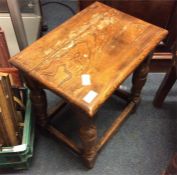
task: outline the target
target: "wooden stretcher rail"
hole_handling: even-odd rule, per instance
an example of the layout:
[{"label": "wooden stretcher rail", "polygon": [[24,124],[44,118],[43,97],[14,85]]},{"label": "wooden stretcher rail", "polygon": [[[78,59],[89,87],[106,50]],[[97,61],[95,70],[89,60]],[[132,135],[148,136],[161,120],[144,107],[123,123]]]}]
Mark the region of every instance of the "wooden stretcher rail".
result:
[{"label": "wooden stretcher rail", "polygon": [[129,115],[132,111],[135,106],[135,103],[134,102],[130,102],[127,106],[122,112],[115,120],[112,125],[104,134],[102,138],[101,138],[96,146],[96,150],[99,151],[101,150],[104,145],[108,142],[108,140],[112,138],[112,137],[115,133],[120,127],[123,122]]},{"label": "wooden stretcher rail", "polygon": [[50,125],[49,124],[46,128],[49,132],[55,136],[55,137],[63,142],[76,153],[79,154],[81,154],[81,151],[78,147],[72,140],[67,137],[61,132],[52,126]]}]

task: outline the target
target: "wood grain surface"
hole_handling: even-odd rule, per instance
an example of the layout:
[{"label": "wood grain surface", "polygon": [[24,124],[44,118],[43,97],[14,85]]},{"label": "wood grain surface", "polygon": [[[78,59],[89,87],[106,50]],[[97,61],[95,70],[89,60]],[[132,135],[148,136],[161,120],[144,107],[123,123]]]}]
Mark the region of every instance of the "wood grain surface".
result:
[{"label": "wood grain surface", "polygon": [[19,70],[13,67],[8,67],[4,68],[0,68],[0,73],[8,73],[10,78],[11,85],[15,87],[22,87],[23,86],[22,83],[21,78],[20,80]]},{"label": "wood grain surface", "polygon": [[5,37],[4,31],[0,28],[0,67],[8,67],[11,65],[8,63],[9,57],[10,59],[10,55],[9,53],[8,48]]},{"label": "wood grain surface", "polygon": [[0,73],[0,113],[1,113],[0,117],[1,126],[3,126],[4,132],[2,134],[6,133],[5,136],[9,142],[10,145],[5,145],[8,146],[14,146],[18,144],[19,142],[17,137],[18,131],[18,126],[17,113],[15,107],[15,105],[13,99],[13,94],[12,94],[10,82],[9,75],[5,73]]},{"label": "wood grain surface", "polygon": [[[162,39],[167,35],[167,31],[163,29],[114,9],[100,3],[96,2],[67,21],[25,49],[10,60],[11,63],[32,77],[40,82],[48,88],[83,110],[90,116],[93,116],[97,110],[104,102],[116,89],[138,66]],[[87,74],[83,79],[83,75]]]}]

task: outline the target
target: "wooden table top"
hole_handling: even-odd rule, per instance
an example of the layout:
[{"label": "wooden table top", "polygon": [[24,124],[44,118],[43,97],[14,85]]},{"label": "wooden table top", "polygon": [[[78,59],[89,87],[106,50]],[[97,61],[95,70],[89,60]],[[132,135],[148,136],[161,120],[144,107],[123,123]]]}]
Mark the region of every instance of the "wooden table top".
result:
[{"label": "wooden table top", "polygon": [[89,116],[93,116],[97,110],[114,91],[136,68],[145,58],[152,49],[167,35],[167,31],[163,29],[128,15],[122,12],[109,7],[98,2],[96,2],[47,34],[15,56],[9,61],[14,65],[25,72],[68,101],[74,104],[86,112]]}]

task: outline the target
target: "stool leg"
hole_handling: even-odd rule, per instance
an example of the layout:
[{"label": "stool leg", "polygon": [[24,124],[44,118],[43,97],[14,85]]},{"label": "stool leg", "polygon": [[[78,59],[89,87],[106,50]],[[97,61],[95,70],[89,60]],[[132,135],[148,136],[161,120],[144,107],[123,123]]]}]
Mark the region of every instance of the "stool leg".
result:
[{"label": "stool leg", "polygon": [[97,153],[95,145],[96,144],[97,134],[96,126],[92,124],[87,125],[83,126],[80,129],[80,136],[83,146],[83,153],[82,157],[84,162],[86,166],[86,167],[91,168],[93,168],[95,161],[96,155]]},{"label": "stool leg", "polygon": [[47,103],[45,91],[40,87],[38,83],[33,80],[28,76],[25,75],[24,78],[27,85],[30,90],[30,96],[33,109],[35,115],[37,119],[37,123],[41,126],[42,126],[42,127],[46,125],[47,119]]},{"label": "stool leg", "polygon": [[136,70],[133,75],[132,82],[133,85],[131,91],[131,99],[137,106],[140,101],[140,94],[143,87],[146,81],[149,70],[149,65],[152,55],[151,53],[146,59],[147,60],[143,60],[145,61],[141,63],[141,64]]},{"label": "stool leg", "polygon": [[77,117],[80,125],[79,134],[82,143],[83,149],[82,147],[83,153],[82,151],[82,156],[84,163],[85,164],[87,168],[93,168],[95,161],[97,153],[96,145],[97,135],[97,129],[94,123],[93,123],[91,118],[90,118],[85,114],[77,113]]}]

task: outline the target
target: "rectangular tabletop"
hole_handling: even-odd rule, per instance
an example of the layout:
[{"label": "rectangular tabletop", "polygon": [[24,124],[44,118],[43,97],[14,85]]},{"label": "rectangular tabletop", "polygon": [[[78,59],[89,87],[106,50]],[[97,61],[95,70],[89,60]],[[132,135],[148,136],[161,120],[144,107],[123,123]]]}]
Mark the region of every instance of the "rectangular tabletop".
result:
[{"label": "rectangular tabletop", "polygon": [[168,31],[121,12],[100,3],[96,2],[70,19],[66,22],[59,26],[15,56],[10,61],[11,63],[31,76],[70,102],[81,108],[91,116],[93,116],[96,111],[100,106],[113,92],[136,68],[145,58],[150,51],[164,38]]}]

